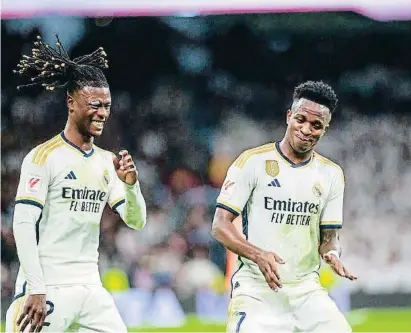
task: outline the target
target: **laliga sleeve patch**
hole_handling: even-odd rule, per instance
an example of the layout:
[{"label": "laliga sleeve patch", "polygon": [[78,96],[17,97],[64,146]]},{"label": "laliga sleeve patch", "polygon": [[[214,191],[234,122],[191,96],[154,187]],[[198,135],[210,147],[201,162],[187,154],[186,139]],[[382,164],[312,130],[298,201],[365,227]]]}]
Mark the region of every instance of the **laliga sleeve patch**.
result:
[{"label": "laliga sleeve patch", "polygon": [[26,182],[26,192],[33,193],[37,193],[40,191],[41,187],[42,179],[40,176],[34,175],[28,175]]},{"label": "laliga sleeve patch", "polygon": [[235,182],[230,180],[226,180],[223,185],[221,191],[221,197],[226,199],[231,198],[232,195],[235,187]]}]

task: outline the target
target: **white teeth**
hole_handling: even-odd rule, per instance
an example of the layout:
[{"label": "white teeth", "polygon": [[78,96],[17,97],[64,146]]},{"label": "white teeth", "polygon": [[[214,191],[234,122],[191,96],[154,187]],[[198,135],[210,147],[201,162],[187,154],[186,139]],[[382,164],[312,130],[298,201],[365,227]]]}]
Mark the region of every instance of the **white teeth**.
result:
[{"label": "white teeth", "polygon": [[99,129],[102,129],[104,126],[104,122],[102,121],[93,120],[91,123],[96,127]]}]

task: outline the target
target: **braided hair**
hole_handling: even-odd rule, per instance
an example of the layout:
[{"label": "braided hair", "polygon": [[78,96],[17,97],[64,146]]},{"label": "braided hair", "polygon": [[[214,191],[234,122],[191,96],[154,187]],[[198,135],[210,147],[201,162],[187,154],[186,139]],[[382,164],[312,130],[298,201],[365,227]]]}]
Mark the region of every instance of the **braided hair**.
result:
[{"label": "braided hair", "polygon": [[56,33],[56,43],[57,49],[43,42],[42,38],[38,35],[32,50],[32,55],[23,55],[17,67],[13,72],[22,76],[26,76],[30,78],[30,83],[18,86],[18,90],[24,88],[34,86],[41,86],[50,91],[59,88],[66,87],[69,94],[86,86],[99,87],[108,87],[108,83],[102,69],[108,68],[108,62],[105,57],[107,56],[102,46],[90,54],[71,59],[61,43]]}]

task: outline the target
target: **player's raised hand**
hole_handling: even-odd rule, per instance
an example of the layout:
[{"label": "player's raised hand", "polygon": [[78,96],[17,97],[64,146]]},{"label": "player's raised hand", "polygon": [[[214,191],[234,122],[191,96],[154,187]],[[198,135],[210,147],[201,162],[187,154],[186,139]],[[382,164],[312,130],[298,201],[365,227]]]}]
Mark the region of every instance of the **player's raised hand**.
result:
[{"label": "player's raised hand", "polygon": [[129,185],[133,185],[137,182],[138,176],[138,172],[135,166],[131,156],[127,150],[121,150],[119,153],[120,158],[114,155],[113,158],[113,163],[115,167],[118,177],[124,182]]},{"label": "player's raised hand", "polygon": [[284,260],[275,253],[266,251],[261,251],[258,255],[256,261],[255,261],[258,266],[260,270],[263,274],[270,288],[277,292],[278,288],[282,288],[280,276],[278,271],[277,264],[285,264]]},{"label": "player's raised hand", "polygon": [[46,316],[47,309],[46,308],[46,295],[42,294],[38,294],[36,295],[29,295],[24,305],[23,310],[21,314],[16,323],[19,327],[19,332],[24,332],[28,325],[30,325],[29,332],[40,332],[43,326]]},{"label": "player's raised hand", "polygon": [[346,269],[342,262],[336,255],[329,253],[328,253],[323,256],[324,261],[331,266],[332,270],[338,275],[342,277],[344,277],[352,281],[357,279],[357,277],[350,273],[347,268]]}]

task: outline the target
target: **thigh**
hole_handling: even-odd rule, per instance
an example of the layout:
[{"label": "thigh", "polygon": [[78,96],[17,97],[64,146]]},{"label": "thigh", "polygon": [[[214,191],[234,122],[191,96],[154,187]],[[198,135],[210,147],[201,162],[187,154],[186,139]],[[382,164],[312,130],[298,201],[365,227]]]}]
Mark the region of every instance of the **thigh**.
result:
[{"label": "thigh", "polygon": [[295,324],[298,331],[305,332],[329,332],[333,331],[344,332],[352,332],[351,328],[344,316],[340,311],[333,300],[328,295],[327,291],[318,285],[318,289],[310,292],[300,298],[300,301],[294,312]]},{"label": "thigh", "polygon": [[82,332],[87,331],[112,332],[127,332],[127,329],[115,305],[114,299],[108,291],[101,286],[86,287],[88,288],[88,294],[84,303],[81,309],[81,311],[77,320],[78,327],[78,331]]},{"label": "thigh", "polygon": [[[46,294],[46,304],[47,310],[46,317],[42,332],[60,332],[66,330],[70,324],[75,319],[77,311],[81,303],[81,297],[76,290],[68,287],[61,288],[57,287],[48,287]],[[20,332],[16,322],[23,310],[24,304],[27,299],[28,295],[25,294],[18,297],[12,302],[6,314],[6,332]],[[26,330],[27,331],[30,326],[28,326]]]},{"label": "thigh", "polygon": [[271,301],[269,302],[265,299],[253,296],[239,295],[231,299],[229,307],[229,313],[226,330],[231,333],[256,332],[292,332],[293,328],[289,311],[279,302]]}]

